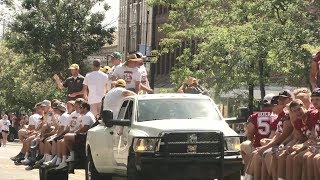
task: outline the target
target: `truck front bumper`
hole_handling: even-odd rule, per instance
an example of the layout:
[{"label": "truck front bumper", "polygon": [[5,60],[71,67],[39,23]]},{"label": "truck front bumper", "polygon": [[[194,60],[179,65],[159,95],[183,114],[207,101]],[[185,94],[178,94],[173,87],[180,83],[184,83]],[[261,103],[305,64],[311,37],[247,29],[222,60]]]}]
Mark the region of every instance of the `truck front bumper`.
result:
[{"label": "truck front bumper", "polygon": [[203,158],[173,158],[151,157],[142,157],[136,156],[136,168],[144,174],[145,173],[158,176],[166,176],[172,178],[177,177],[177,178],[181,177],[200,178],[214,178],[219,177],[223,172],[223,176],[227,176],[234,173],[239,172],[242,168],[242,159],[240,155],[236,155],[234,156],[225,156],[222,164],[219,159]]}]

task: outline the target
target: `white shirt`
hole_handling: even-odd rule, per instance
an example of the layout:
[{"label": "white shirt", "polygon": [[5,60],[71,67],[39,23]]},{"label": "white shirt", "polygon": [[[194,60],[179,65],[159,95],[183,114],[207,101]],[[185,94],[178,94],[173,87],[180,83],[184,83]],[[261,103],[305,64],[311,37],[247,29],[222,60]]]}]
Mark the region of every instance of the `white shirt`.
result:
[{"label": "white shirt", "polygon": [[117,67],[122,66],[124,64],[122,63],[118,64],[120,65],[116,65],[112,66],[111,70],[110,71],[111,76],[112,75]]},{"label": "white shirt", "polygon": [[0,122],[1,131],[4,130],[5,131],[9,131],[9,128],[11,124],[9,120],[5,120],[1,119]]},{"label": "white shirt", "polygon": [[124,97],[122,95],[123,92],[128,90],[124,89],[126,88],[119,87],[118,87],[111,89],[106,95],[103,104],[103,110],[111,110],[113,113],[113,119],[116,119],[118,116],[119,111],[123,101]]},{"label": "white shirt", "polygon": [[105,93],[105,87],[108,82],[108,75],[100,71],[92,71],[85,76],[83,84],[87,86],[88,86],[89,92],[88,99],[88,103],[91,104],[100,103]]},{"label": "white shirt", "polygon": [[32,115],[29,117],[28,125],[34,125],[35,127],[35,129],[37,129],[41,122],[40,117],[41,119],[41,115],[40,115],[36,113]]},{"label": "white shirt", "polygon": [[75,131],[79,129],[80,127],[80,114],[75,111],[73,112],[69,115],[69,123],[70,131],[74,132]]},{"label": "white shirt", "polygon": [[140,81],[141,81],[141,73],[140,73],[138,68],[137,67],[133,68],[131,68],[125,65],[121,65],[123,66],[117,66],[112,76],[114,76],[118,78],[122,79],[126,81],[126,89],[131,89],[131,88],[135,89],[135,82]]},{"label": "white shirt", "polygon": [[59,127],[64,126],[64,129],[65,131],[70,124],[69,114],[66,112],[64,113],[59,117],[58,121]]},{"label": "white shirt", "polygon": [[145,66],[143,65],[142,65],[139,67],[139,71],[141,75],[141,83],[146,84],[147,78],[147,71]]},{"label": "white shirt", "polygon": [[46,116],[46,123],[50,126],[52,126],[56,124],[56,120],[53,113],[52,112],[48,112],[48,114]]},{"label": "white shirt", "polygon": [[90,128],[96,121],[96,120],[93,114],[89,111],[90,112],[88,112],[84,115],[81,116],[81,122],[80,120],[81,126],[81,127],[85,127],[83,126],[88,125]]}]

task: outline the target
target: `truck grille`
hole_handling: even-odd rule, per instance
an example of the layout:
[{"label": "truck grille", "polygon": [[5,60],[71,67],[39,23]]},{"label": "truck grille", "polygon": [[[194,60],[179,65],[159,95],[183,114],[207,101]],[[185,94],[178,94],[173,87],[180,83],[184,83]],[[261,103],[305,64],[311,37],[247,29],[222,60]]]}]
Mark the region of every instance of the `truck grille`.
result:
[{"label": "truck grille", "polygon": [[160,147],[160,152],[166,153],[168,156],[175,157],[217,157],[223,155],[223,134],[220,132],[183,132],[179,133],[168,133],[164,135]]}]

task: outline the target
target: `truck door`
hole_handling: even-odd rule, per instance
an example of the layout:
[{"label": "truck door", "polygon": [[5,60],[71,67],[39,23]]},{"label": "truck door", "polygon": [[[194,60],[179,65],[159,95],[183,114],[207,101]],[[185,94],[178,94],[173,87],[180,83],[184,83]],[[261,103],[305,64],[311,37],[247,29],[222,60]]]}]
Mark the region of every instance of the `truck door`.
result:
[{"label": "truck door", "polygon": [[[128,136],[130,127],[126,127],[116,126],[115,129],[114,138],[113,143],[114,141],[114,155],[117,165],[119,169],[126,169],[127,165],[127,161],[130,144],[130,142],[128,142]],[[127,119],[132,121],[133,115],[133,111],[134,101],[132,100],[125,100],[119,112],[119,114],[117,120],[122,121],[120,120]]]}]

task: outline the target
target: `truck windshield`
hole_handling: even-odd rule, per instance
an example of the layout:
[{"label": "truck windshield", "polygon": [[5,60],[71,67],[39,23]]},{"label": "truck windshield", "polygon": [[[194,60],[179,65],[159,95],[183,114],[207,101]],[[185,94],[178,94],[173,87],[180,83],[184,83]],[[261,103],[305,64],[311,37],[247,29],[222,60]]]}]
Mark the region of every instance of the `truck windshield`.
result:
[{"label": "truck windshield", "polygon": [[216,108],[212,102],[208,99],[149,99],[147,100],[139,100],[138,119],[139,122],[146,121],[158,120],[169,119],[201,119],[222,120]]}]

